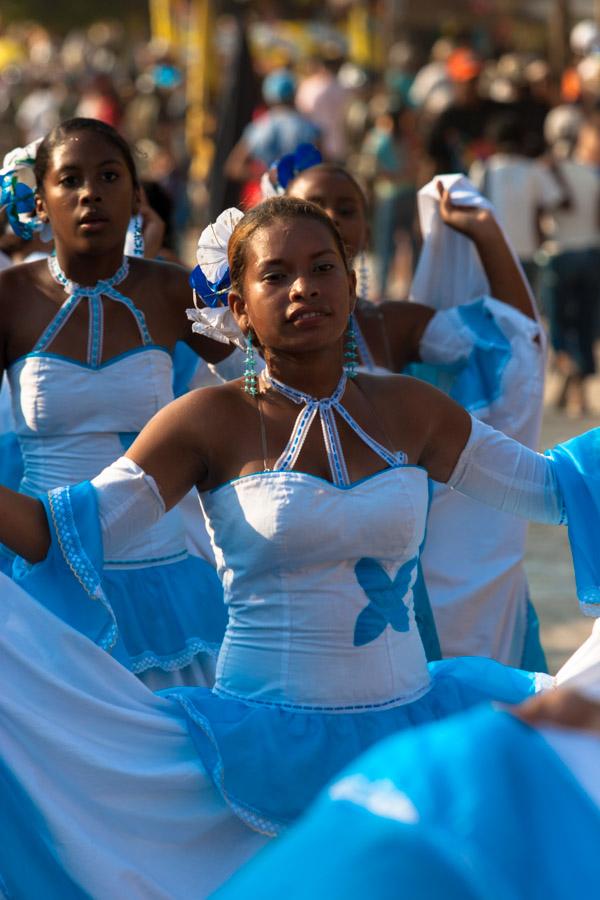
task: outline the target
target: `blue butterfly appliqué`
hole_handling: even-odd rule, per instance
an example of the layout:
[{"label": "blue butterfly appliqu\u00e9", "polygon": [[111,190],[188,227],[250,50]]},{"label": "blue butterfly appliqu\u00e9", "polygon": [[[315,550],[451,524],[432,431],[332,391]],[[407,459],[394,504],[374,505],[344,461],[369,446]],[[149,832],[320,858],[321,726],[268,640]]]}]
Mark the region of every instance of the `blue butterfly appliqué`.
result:
[{"label": "blue butterfly appliqu\u00e9", "polygon": [[360,613],[356,621],[354,633],[354,646],[363,646],[375,640],[389,624],[395,631],[404,632],[409,631],[408,608],[403,601],[409,590],[411,578],[418,560],[417,556],[408,561],[401,567],[392,581],[378,561],[366,557],[359,560],[355,566],[356,577],[369,600],[369,604]]}]

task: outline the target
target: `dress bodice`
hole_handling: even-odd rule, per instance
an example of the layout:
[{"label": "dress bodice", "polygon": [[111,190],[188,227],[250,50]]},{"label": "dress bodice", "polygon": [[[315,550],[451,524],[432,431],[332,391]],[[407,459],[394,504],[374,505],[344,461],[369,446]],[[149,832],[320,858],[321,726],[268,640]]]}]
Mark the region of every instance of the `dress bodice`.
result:
[{"label": "dress bodice", "polygon": [[28,354],[9,366],[8,377],[11,389],[13,416],[24,459],[25,473],[22,488],[29,493],[37,493],[92,477],[122,454],[132,435],[137,434],[155,413],[172,399],[172,361],[169,353],[157,347],[146,346],[122,355],[97,368],[45,352]]},{"label": "dress bodice", "polygon": [[[21,491],[36,496],[58,487],[91,479],[120,456],[153,415],[173,399],[173,366],[170,352],[152,342],[142,311],[115,288],[129,271],[126,260],[116,276],[89,288],[82,288],[68,281],[61,273],[54,258],[50,259],[50,270],[58,282],[64,286],[67,298],[30,352],[12,363],[8,369],[15,429],[22,453],[24,468]],[[133,536],[117,559],[104,561],[116,566],[155,563],[185,555],[185,539],[180,514],[176,508],[148,531]],[[102,362],[104,319],[103,298],[108,302],[119,302],[127,308],[136,322],[140,335],[140,346]],[[86,363],[52,352],[52,342],[79,304],[88,302],[89,330]]]},{"label": "dress bodice", "polygon": [[392,706],[423,694],[429,686],[426,659],[415,622],[412,597],[418,554],[424,533],[428,498],[426,471],[410,465],[387,469],[344,488],[302,472],[276,471],[241,477],[202,495],[229,612],[229,623],[218,662],[216,691],[253,701],[298,707],[342,709]]}]

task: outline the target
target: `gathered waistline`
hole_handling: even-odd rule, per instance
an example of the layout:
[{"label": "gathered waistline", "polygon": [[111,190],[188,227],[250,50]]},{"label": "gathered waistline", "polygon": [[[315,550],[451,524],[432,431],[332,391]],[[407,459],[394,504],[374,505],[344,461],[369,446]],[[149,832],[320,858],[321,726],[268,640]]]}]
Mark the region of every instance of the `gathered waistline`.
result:
[{"label": "gathered waistline", "polygon": [[230,691],[216,684],[213,688],[213,693],[224,698],[238,701],[250,706],[265,708],[282,709],[293,712],[306,713],[340,714],[379,711],[405,705],[419,699],[429,691],[432,685],[431,678],[415,692],[376,703],[337,705],[307,704],[301,704],[284,701],[268,700],[262,700]]}]

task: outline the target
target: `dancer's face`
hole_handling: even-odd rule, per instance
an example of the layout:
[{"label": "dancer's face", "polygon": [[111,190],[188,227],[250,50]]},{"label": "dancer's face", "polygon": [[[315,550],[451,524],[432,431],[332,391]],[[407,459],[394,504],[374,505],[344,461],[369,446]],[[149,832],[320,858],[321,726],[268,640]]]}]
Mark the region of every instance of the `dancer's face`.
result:
[{"label": "dancer's face", "polygon": [[245,267],[241,292],[230,292],[229,301],[240,326],[245,333],[251,328],[266,353],[270,350],[294,353],[312,352],[337,343],[344,333],[355,301],[355,275],[347,270],[333,236],[326,226],[314,219],[308,218],[276,219],[273,224],[257,229],[248,239],[245,251]]},{"label": "dancer's face", "polygon": [[368,235],[368,225],[366,217],[365,201],[349,177],[339,171],[329,171],[316,167],[307,170],[296,178],[288,189],[288,195],[313,202],[322,208],[338,227],[347,250],[349,258],[352,259],[366,247]]},{"label": "dancer's face", "polygon": [[114,249],[119,244],[123,245],[130,217],[137,209],[139,198],[125,160],[117,146],[101,135],[84,130],[70,135],[54,148],[37,202],[39,216],[51,223],[56,244],[72,252],[95,255]]}]

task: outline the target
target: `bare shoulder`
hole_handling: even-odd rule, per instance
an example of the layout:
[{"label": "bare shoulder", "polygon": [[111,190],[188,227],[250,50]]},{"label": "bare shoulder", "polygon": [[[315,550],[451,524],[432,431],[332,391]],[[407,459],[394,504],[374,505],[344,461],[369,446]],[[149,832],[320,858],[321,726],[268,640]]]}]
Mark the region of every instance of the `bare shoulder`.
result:
[{"label": "bare shoulder", "polygon": [[413,402],[418,403],[424,401],[433,400],[439,397],[446,397],[443,393],[431,385],[417,378],[401,374],[392,374],[383,376],[366,373],[360,373],[357,377],[358,386],[371,397],[376,398],[378,402]]},{"label": "bare shoulder", "polygon": [[19,309],[22,316],[22,302],[37,291],[41,291],[48,284],[49,278],[46,260],[37,260],[33,262],[15,265],[0,272],[0,308],[4,322],[10,313]]},{"label": "bare shoulder", "polygon": [[36,284],[42,284],[48,281],[48,266],[45,259],[40,259],[32,262],[13,265],[6,269],[0,271],[0,289],[2,290],[19,287],[30,287]]},{"label": "bare shoulder", "polygon": [[447,411],[449,405],[453,407],[457,405],[448,396],[435,387],[419,379],[406,375],[375,376],[361,373],[358,377],[358,384],[391,430],[397,426],[402,427],[406,424],[420,432],[429,430],[430,425]]},{"label": "bare shoulder", "polygon": [[245,423],[249,421],[254,422],[257,414],[255,401],[242,391],[242,383],[240,379],[216,386],[199,388],[189,392],[170,405],[178,416],[184,417],[192,430],[205,435],[208,430],[212,435],[211,442],[226,441],[238,434],[243,434]]},{"label": "bare shoulder", "polygon": [[130,261],[131,272],[136,278],[160,288],[162,295],[171,300],[185,301],[189,304],[191,296],[191,288],[189,282],[189,273],[185,268],[174,262],[150,259],[135,259]]},{"label": "bare shoulder", "polygon": [[387,325],[393,328],[401,327],[418,328],[423,327],[435,313],[434,309],[423,304],[405,300],[401,301],[385,301],[380,307]]}]

